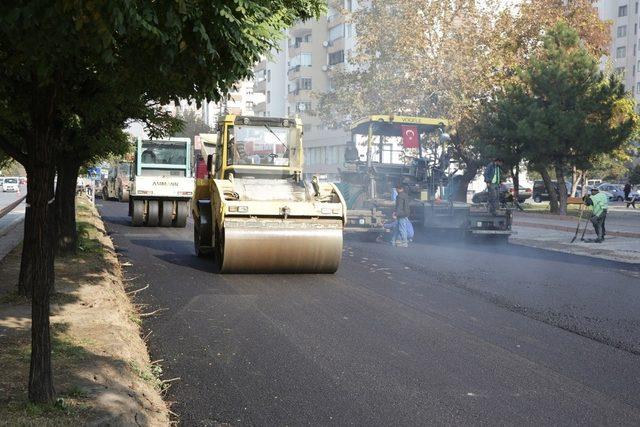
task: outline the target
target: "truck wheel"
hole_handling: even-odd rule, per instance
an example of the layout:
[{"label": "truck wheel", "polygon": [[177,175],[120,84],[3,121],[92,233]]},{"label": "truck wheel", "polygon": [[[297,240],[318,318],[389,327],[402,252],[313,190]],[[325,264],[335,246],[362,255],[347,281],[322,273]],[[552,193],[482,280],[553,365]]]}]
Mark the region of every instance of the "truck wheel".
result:
[{"label": "truck wheel", "polygon": [[188,202],[184,201],[177,201],[176,204],[176,212],[174,224],[175,227],[182,228],[186,227],[187,220],[188,214]]},{"label": "truck wheel", "polygon": [[160,225],[163,227],[169,227],[172,225],[173,217],[173,207],[174,205],[172,201],[162,201],[162,205],[160,221]]},{"label": "truck wheel", "polygon": [[144,223],[144,200],[133,200],[132,205],[132,225],[136,227],[142,226]]},{"label": "truck wheel", "polygon": [[147,226],[152,227],[157,227],[159,222],[159,202],[156,200],[149,200],[148,203]]}]

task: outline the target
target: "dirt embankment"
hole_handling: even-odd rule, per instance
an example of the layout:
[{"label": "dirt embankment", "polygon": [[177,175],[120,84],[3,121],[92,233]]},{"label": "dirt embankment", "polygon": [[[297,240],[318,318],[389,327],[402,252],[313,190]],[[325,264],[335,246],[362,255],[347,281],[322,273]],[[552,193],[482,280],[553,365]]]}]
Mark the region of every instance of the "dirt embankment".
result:
[{"label": "dirt embankment", "polygon": [[27,402],[26,389],[28,378],[30,346],[30,303],[19,298],[14,294],[19,270],[21,248],[17,248],[0,263],[0,425],[137,425],[152,426],[169,424],[169,411],[161,397],[162,385],[160,365],[150,361],[141,333],[139,315],[127,296],[122,271],[112,244],[95,209],[81,200],[78,206],[78,224],[80,236],[80,247],[77,256],[59,258],[56,263],[56,292],[52,299],[52,316],[53,362],[56,391],[59,397],[55,405],[32,405]]}]

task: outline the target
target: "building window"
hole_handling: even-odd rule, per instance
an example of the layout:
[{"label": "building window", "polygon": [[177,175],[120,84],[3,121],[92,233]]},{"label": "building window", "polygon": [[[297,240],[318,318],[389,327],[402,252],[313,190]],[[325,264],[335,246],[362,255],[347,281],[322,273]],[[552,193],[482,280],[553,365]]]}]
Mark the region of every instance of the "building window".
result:
[{"label": "building window", "polygon": [[246,101],[245,106],[248,109],[253,109],[254,105],[254,102],[250,101]]},{"label": "building window", "polygon": [[349,38],[352,37],[353,37],[353,24],[351,23],[349,23],[345,25],[345,36]]},{"label": "building window", "polygon": [[634,58],[636,55],[637,46],[638,45],[634,44],[633,53]]},{"label": "building window", "polygon": [[270,82],[271,80],[271,70],[267,70],[267,82]]},{"label": "building window", "polygon": [[636,69],[636,65],[634,64],[632,68],[632,76],[635,76]]},{"label": "building window", "polygon": [[329,55],[328,62],[329,60],[329,65],[334,65],[345,62],[344,61],[344,49],[333,53],[330,53]]},{"label": "building window", "polygon": [[617,26],[617,37],[619,38],[626,37],[627,33],[627,25]]},{"label": "building window", "polygon": [[623,5],[618,7],[618,17],[623,17],[627,16],[627,5]]},{"label": "building window", "polygon": [[344,31],[345,33],[344,24],[340,24],[336,26],[329,29],[328,34],[328,38],[330,42],[332,42],[343,37],[344,37]]},{"label": "building window", "polygon": [[269,103],[271,102],[271,92],[269,91],[267,91],[266,96],[266,102]]},{"label": "building window", "polygon": [[625,76],[625,67],[618,67],[616,68],[615,69],[615,73],[619,75],[623,80]]},{"label": "building window", "polygon": [[312,55],[309,53],[304,53],[300,55],[300,65],[304,67],[311,67],[312,65]]},{"label": "building window", "polygon": [[617,47],[616,52],[616,58],[625,58],[626,56],[626,47],[624,46],[620,46],[622,47]]},{"label": "building window", "polygon": [[305,112],[307,113],[311,111],[311,102],[297,102],[296,105],[296,112],[299,113]]},{"label": "building window", "polygon": [[298,87],[301,90],[311,90],[312,88],[312,79],[310,78],[300,78]]},{"label": "building window", "polygon": [[635,2],[635,14],[638,14],[638,2]]}]

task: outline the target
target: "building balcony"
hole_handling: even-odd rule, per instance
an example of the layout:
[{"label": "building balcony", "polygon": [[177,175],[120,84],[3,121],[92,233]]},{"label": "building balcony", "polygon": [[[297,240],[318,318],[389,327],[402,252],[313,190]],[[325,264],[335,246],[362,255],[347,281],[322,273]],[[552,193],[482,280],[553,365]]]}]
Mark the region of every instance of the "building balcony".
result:
[{"label": "building balcony", "polygon": [[267,84],[266,83],[266,79],[263,79],[259,80],[254,83],[254,87],[253,89],[254,93],[266,93]]},{"label": "building balcony", "polygon": [[256,103],[253,108],[254,113],[257,115],[266,112],[267,108],[267,103],[265,102],[259,102],[261,103]]}]

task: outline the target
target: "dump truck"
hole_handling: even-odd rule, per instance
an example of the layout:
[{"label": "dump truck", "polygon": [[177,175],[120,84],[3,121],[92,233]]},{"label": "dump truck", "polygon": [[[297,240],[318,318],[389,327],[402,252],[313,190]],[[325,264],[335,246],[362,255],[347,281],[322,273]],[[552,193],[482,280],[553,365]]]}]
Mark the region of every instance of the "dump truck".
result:
[{"label": "dump truck", "polygon": [[198,256],[213,256],[221,273],[333,273],[338,269],[342,255],[343,229],[346,219],[346,205],[337,187],[331,183],[321,183],[315,177],[308,181],[303,180],[303,129],[300,119],[227,115],[220,118],[217,126],[218,134],[215,152],[207,157],[208,177],[197,180],[192,206],[195,251]]},{"label": "dump truck", "polygon": [[117,200],[121,202],[128,202],[129,200],[130,183],[132,168],[132,162],[128,161],[120,161],[110,166],[108,174],[103,183],[102,192],[102,198],[105,200]]},{"label": "dump truck", "polygon": [[511,233],[512,214],[510,209],[502,207],[495,216],[488,212],[485,206],[477,206],[463,202],[454,201],[452,197],[456,183],[455,169],[452,164],[448,146],[450,138],[446,130],[448,124],[445,119],[436,118],[382,115],[373,115],[354,122],[351,128],[352,139],[343,166],[340,170],[340,187],[348,206],[348,222],[345,231],[364,233],[370,236],[376,236],[385,231],[383,224],[389,221],[395,206],[391,195],[394,187],[403,185],[411,198],[411,222],[426,235],[490,236],[506,240]]},{"label": "dump truck", "polygon": [[187,138],[168,138],[170,139],[146,140],[138,139],[137,143],[134,168],[135,173],[130,186],[129,205],[129,213],[133,226],[166,227],[186,227],[189,210],[189,203],[194,192],[195,183],[191,172],[191,140]]}]

